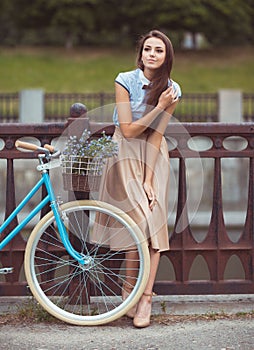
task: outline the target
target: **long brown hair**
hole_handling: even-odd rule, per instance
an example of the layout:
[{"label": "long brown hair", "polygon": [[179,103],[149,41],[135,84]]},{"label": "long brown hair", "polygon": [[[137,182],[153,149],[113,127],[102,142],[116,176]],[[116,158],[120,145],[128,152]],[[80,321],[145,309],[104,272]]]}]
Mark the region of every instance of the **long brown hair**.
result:
[{"label": "long brown hair", "polygon": [[144,45],[146,40],[150,38],[155,37],[161,39],[165,45],[166,53],[165,60],[161,67],[157,70],[156,74],[152,80],[148,90],[146,102],[147,105],[154,106],[158,103],[158,100],[162,92],[167,89],[168,85],[168,79],[170,79],[171,70],[172,70],[173,61],[174,53],[172,44],[169,38],[163,33],[157,30],[153,30],[141,37],[138,47],[137,60],[137,67],[144,71],[144,65],[142,61],[142,54]]}]

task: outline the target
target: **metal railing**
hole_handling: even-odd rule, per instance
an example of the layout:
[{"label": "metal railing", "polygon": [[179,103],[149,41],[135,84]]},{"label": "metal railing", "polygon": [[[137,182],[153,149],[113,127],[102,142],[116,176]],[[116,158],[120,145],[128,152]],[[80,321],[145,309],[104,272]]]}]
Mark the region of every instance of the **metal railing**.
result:
[{"label": "metal railing", "polygon": [[13,122],[17,122],[19,117],[19,94],[17,93],[0,93],[0,122],[9,122],[9,123]]},{"label": "metal railing", "polygon": [[[45,111],[45,122],[63,121],[64,122],[69,114],[70,105],[78,101],[82,103],[85,103],[89,111],[115,102],[114,93],[106,93],[102,92],[100,93],[46,93],[44,97],[45,101],[44,107]],[[182,122],[218,122],[218,93],[186,93],[183,97],[181,103],[179,104],[175,113],[175,117]],[[19,114],[19,93],[6,93],[4,94],[0,94],[0,122],[18,122]],[[254,93],[243,93],[243,121],[254,121]],[[100,121],[111,122],[111,116],[109,116],[108,120],[105,119]]]},{"label": "metal railing", "polygon": [[[167,269],[164,274],[168,277],[156,280],[155,291],[159,294],[201,294],[254,293],[254,146],[254,123],[236,124],[206,123],[187,123],[185,124],[169,124],[166,135],[172,141],[169,153],[172,162],[176,159],[177,173],[177,201],[175,217],[170,228],[170,251],[162,252],[162,257],[166,263]],[[36,125],[13,124],[0,124],[0,137],[4,146],[0,152],[0,159],[6,160],[6,200],[5,215],[8,216],[16,205],[15,178],[15,160],[20,159],[33,160],[35,153],[20,153],[15,148],[15,141],[22,136],[33,137],[39,140],[41,144],[49,143],[64,132],[66,124],[62,123],[45,123]],[[229,227],[225,221],[223,190],[225,183],[222,173],[222,161],[231,159],[246,160],[248,172],[244,174],[247,184],[247,198],[244,213],[244,222],[242,227],[238,227],[237,240],[231,235]],[[187,168],[186,164],[190,159],[198,159],[202,160],[210,160],[212,164],[212,175],[209,181],[211,188],[211,204],[208,209],[210,218],[203,228],[204,233],[202,239],[198,238],[195,226],[190,222],[191,208],[187,206],[189,191],[192,185],[187,183]],[[21,278],[25,245],[25,239],[22,235],[16,237],[0,254],[0,266],[14,266],[14,273],[10,275],[5,275],[4,280],[0,280],[0,295],[23,295],[27,294],[26,281]],[[226,271],[233,259],[237,260],[242,272],[240,276],[226,276]],[[193,278],[192,270],[194,265],[201,261],[207,272],[205,279],[197,273]],[[207,146],[196,151],[191,141],[198,139],[207,140]],[[106,124],[99,124],[100,129],[105,129],[108,134],[113,134],[114,126]],[[244,146],[234,148],[228,147],[228,142],[240,140]],[[98,127],[98,123],[89,122],[92,134]]]},{"label": "metal railing", "polygon": [[244,93],[243,96],[243,109],[244,119],[247,123],[248,122],[254,121],[254,94],[252,93]]}]

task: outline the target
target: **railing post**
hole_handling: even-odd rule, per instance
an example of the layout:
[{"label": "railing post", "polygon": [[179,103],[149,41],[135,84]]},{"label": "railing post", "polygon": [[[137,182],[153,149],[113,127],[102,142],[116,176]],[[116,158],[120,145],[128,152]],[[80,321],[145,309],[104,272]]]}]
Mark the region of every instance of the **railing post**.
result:
[{"label": "railing post", "polygon": [[[70,111],[70,116],[68,119],[67,126],[66,124],[67,132],[67,137],[76,135],[79,139],[85,129],[90,130],[89,120],[87,117],[87,110],[86,106],[80,103],[75,103],[71,106]],[[68,195],[68,199],[71,200],[88,199],[89,197],[89,193],[76,191],[75,192],[71,191],[69,191]]]},{"label": "railing post", "polygon": [[235,90],[220,90],[219,93],[219,112],[218,114],[219,118],[219,122],[228,123],[239,123],[243,120],[242,101],[242,95],[241,91]]},{"label": "railing post", "polygon": [[22,90],[20,93],[20,105],[19,118],[21,123],[42,123],[44,120],[44,91],[39,89],[35,89],[31,90]]},{"label": "railing post", "polygon": [[[3,250],[2,260],[3,266],[9,267],[13,267],[13,274],[6,274],[6,281],[10,283],[9,289],[9,295],[16,295],[13,293],[19,284],[19,277],[24,258],[25,243],[21,236],[22,235],[17,235]],[[16,206],[15,186],[14,173],[13,159],[8,157],[7,162],[6,190],[6,200],[5,219],[12,213]],[[2,236],[6,236],[10,232],[18,225],[18,221],[17,216],[4,231]],[[10,139],[5,142],[5,148],[11,150],[14,146],[14,141]],[[12,292],[10,289],[13,289]]]}]

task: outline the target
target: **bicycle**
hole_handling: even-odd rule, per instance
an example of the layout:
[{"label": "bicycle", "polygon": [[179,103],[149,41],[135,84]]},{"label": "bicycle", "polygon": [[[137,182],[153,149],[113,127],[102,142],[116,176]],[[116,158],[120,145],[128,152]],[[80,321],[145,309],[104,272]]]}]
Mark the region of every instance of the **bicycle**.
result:
[{"label": "bicycle", "polygon": [[[140,230],[133,220],[125,213],[119,209],[107,203],[91,199],[73,201],[63,204],[55,196],[49,174],[49,170],[60,166],[60,151],[54,150],[52,146],[48,145],[41,147],[25,142],[17,141],[15,145],[20,151],[24,149],[38,152],[38,158],[39,164],[36,169],[41,173],[40,179],[0,227],[0,234],[4,231],[22,209],[38,191],[44,185],[46,189],[46,195],[40,202],[0,243],[0,251],[26,226],[29,221],[47,205],[50,204],[51,210],[34,227],[29,237],[25,251],[24,265],[27,282],[33,295],[40,305],[52,315],[65,322],[76,325],[100,325],[113,321],[127,313],[138,301],[144,290],[149,275],[149,254],[147,245]],[[110,246],[110,239],[106,233],[108,229],[113,230],[114,239],[123,245],[119,248]],[[103,216],[103,227],[99,225],[100,238],[95,242],[93,236],[96,229],[98,233],[98,216]],[[124,301],[121,294],[124,283],[128,284],[130,292]],[[8,267],[0,269],[0,273],[10,273],[13,269]]]}]

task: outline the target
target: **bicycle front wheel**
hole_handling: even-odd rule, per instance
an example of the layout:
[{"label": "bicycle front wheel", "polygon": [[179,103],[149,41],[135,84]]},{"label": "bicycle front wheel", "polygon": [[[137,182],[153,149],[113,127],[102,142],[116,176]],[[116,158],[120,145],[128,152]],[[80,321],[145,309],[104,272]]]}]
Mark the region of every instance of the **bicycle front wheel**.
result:
[{"label": "bicycle front wheel", "polygon": [[[53,212],[49,212],[35,227],[28,241],[25,254],[25,271],[28,284],[35,298],[50,314],[68,323],[79,325],[98,325],[110,322],[122,316],[133,306],[137,303],[143,292],[149,275],[150,261],[147,243],[138,227],[131,218],[122,211],[106,203],[95,201],[86,200],[66,203],[60,207],[61,216],[73,248],[84,257],[85,264],[80,264],[68,254],[61,240]],[[121,292],[124,284],[131,292],[124,301]]]}]

